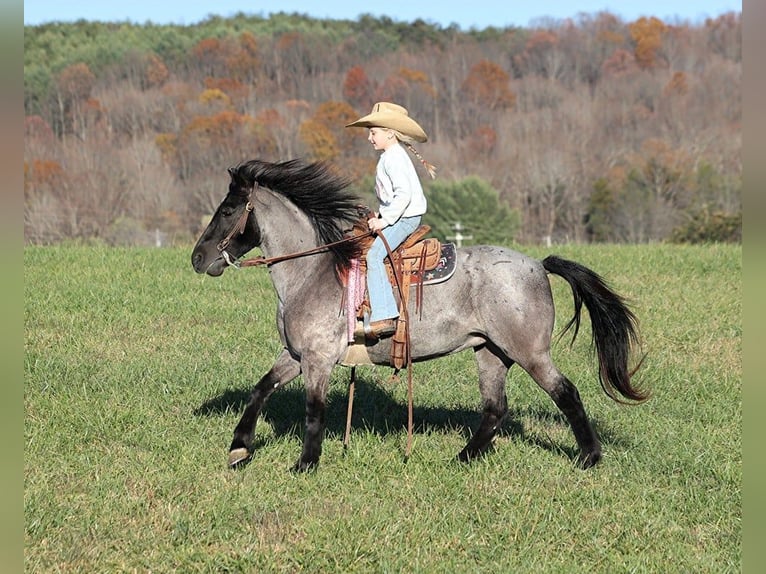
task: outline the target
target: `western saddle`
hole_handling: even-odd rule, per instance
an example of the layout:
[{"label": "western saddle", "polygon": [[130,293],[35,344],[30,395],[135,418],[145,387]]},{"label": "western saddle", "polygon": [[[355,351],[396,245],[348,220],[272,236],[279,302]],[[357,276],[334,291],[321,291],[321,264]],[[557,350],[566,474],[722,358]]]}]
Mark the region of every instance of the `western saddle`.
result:
[{"label": "western saddle", "polygon": [[[416,287],[416,312],[422,312],[423,288],[425,284],[446,280],[451,274],[439,277],[433,272],[440,267],[444,267],[445,259],[442,252],[444,247],[452,248],[453,255],[455,247],[451,244],[442,245],[438,238],[425,238],[432,228],[427,225],[421,225],[400,245],[385,260],[388,277],[400,310],[396,331],[392,338],[391,365],[396,369],[401,369],[407,362],[409,355],[408,308],[411,286]],[[366,275],[366,254],[375,238],[371,236],[361,241],[359,261],[359,275]],[[363,320],[370,310],[370,303],[366,290],[362,302],[357,308],[355,320]],[[366,233],[367,219],[366,217],[354,226],[353,233],[360,235]],[[454,271],[454,254],[451,262]],[[347,293],[347,297],[353,297],[352,293]]]}]

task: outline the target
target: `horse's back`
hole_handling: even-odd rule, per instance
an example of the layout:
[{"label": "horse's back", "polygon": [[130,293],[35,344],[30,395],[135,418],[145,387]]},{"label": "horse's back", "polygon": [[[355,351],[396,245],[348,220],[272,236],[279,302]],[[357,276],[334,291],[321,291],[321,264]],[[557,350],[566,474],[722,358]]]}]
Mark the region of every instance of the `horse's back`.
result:
[{"label": "horse's back", "polygon": [[485,296],[491,292],[504,294],[506,299],[512,297],[519,301],[541,297],[545,300],[550,294],[550,286],[545,268],[540,260],[509,248],[496,246],[479,245],[459,249],[457,257],[457,271],[474,286],[473,291]]},{"label": "horse's back", "polygon": [[482,245],[457,249],[457,269],[449,281],[424,287],[421,313],[411,309],[411,329],[415,340],[414,351],[421,350],[425,354],[441,355],[473,347],[490,340],[509,350],[527,343],[544,350],[549,343],[554,320],[553,300],[546,270],[539,260],[508,248]]}]

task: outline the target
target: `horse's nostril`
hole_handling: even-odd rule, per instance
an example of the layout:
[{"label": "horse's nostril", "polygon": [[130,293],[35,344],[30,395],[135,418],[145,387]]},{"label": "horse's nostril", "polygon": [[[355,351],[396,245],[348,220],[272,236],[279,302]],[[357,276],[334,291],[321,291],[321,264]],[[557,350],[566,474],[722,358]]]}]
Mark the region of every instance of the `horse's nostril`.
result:
[{"label": "horse's nostril", "polygon": [[200,272],[203,259],[203,254],[200,252],[194,252],[192,255],[192,265],[196,272]]}]

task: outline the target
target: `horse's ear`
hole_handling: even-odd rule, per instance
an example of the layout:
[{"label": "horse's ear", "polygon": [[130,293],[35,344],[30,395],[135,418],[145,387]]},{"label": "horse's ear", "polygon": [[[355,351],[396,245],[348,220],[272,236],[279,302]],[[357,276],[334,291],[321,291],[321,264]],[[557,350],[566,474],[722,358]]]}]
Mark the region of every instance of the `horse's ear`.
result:
[{"label": "horse's ear", "polygon": [[233,180],[234,177],[236,172],[236,168],[234,167],[229,167],[227,170],[228,173]]}]

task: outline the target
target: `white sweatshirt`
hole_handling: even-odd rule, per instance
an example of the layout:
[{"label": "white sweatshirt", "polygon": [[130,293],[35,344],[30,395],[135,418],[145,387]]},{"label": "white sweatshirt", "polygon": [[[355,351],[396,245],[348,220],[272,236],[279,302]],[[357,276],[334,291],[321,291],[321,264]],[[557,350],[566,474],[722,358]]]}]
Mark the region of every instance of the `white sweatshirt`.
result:
[{"label": "white sweatshirt", "polygon": [[403,146],[397,142],[382,153],[379,159],[376,170],[376,195],[380,203],[379,210],[381,217],[388,225],[392,225],[402,217],[410,217],[425,214],[427,207],[427,202],[414,165]]}]

